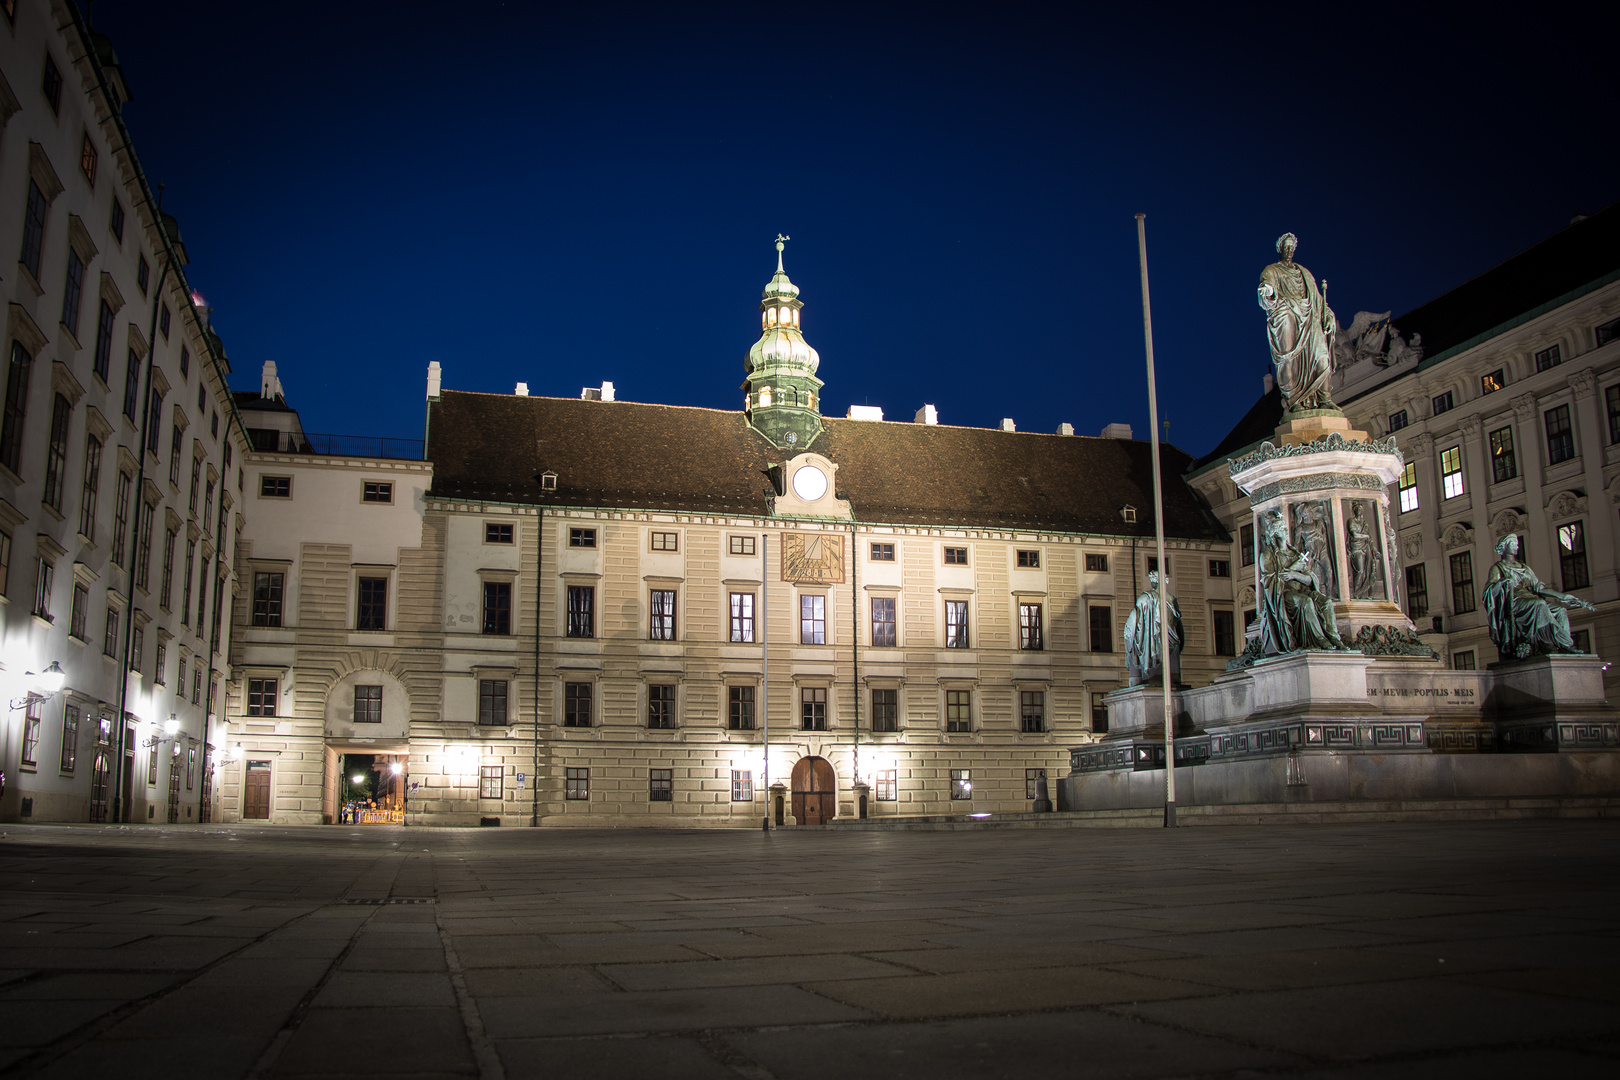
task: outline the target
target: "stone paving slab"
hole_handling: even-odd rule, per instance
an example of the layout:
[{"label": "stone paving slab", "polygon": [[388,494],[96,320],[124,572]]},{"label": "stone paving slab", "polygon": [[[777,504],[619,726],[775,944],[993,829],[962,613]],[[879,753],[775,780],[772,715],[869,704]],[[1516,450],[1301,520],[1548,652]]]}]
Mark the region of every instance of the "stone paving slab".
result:
[{"label": "stone paving slab", "polygon": [[480,1077],[741,1077],[756,1080],[843,1076],[1350,1077],[1616,1075],[1620,1052],[1620,821],[1502,821],[1121,831],[1058,829],[952,832],[466,830],[379,828],[7,826],[0,860],[0,1070],[24,1077]]}]

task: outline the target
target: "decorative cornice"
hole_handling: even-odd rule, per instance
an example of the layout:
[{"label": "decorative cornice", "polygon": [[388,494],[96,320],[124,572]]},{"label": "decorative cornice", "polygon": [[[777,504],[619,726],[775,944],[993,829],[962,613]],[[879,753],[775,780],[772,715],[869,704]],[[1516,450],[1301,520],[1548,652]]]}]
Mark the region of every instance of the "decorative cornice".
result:
[{"label": "decorative cornice", "polygon": [[1568,383],[1578,400],[1582,400],[1592,397],[1596,392],[1597,376],[1594,370],[1589,367],[1572,373],[1568,377]]},{"label": "decorative cornice", "polygon": [[1230,475],[1235,476],[1265,462],[1278,459],[1303,457],[1319,453],[1342,451],[1399,455],[1400,451],[1394,438],[1366,441],[1346,439],[1336,431],[1323,438],[1307,443],[1278,447],[1268,441],[1262,443],[1258,449],[1245,457],[1232,460],[1229,464]]},{"label": "decorative cornice", "polygon": [[1534,393],[1527,393],[1511,399],[1510,402],[1517,420],[1521,424],[1531,422],[1536,416],[1537,401]]}]

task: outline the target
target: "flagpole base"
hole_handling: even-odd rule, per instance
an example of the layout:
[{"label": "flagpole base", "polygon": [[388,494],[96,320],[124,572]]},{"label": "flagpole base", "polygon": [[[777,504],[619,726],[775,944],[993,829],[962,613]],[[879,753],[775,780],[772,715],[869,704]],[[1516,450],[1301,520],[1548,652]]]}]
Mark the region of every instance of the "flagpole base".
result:
[{"label": "flagpole base", "polygon": [[1165,805],[1164,814],[1164,828],[1177,828],[1176,805],[1174,801],[1167,801]]},{"label": "flagpole base", "polygon": [[769,816],[768,813],[762,817],[762,831],[769,832],[770,828]]}]

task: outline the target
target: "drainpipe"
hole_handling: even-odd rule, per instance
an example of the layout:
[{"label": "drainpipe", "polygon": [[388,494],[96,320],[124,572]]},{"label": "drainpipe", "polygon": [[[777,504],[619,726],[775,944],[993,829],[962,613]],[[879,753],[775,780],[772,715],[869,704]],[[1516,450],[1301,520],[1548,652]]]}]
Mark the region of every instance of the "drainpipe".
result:
[{"label": "drainpipe", "polygon": [[[117,718],[118,732],[115,757],[116,769],[113,803],[113,822],[122,822],[130,810],[131,795],[123,790],[124,770],[123,764],[126,751],[129,663],[132,651],[134,625],[136,560],[139,556],[139,537],[146,516],[155,512],[155,507],[148,509],[143,493],[151,416],[151,385],[156,349],[157,320],[171,260],[165,244],[164,264],[153,296],[142,397],[142,417],[137,448],[138,468],[132,492],[136,509],[128,550],[129,562],[126,575],[127,590],[123,647],[120,662],[120,685]],[[159,197],[156,204],[156,224],[160,233],[164,232],[161,193],[163,185],[159,185]]]},{"label": "drainpipe", "polygon": [[762,531],[760,538],[761,569],[762,573],[758,624],[762,651],[762,690],[760,708],[763,725],[763,784],[766,796],[762,830],[770,831],[770,820],[773,809],[769,767],[770,733],[769,724],[769,676],[767,599],[769,582],[768,559],[768,532]]},{"label": "drainpipe", "polygon": [[[222,622],[219,606],[223,599],[223,582],[215,595],[213,626],[210,631],[208,685],[204,709],[202,766],[205,771],[209,768],[209,740],[210,717],[215,701],[215,672],[214,657],[218,653]],[[225,465],[222,452],[220,496],[215,534],[219,547],[216,552],[215,573],[218,578],[219,556],[225,554],[226,528],[226,514],[225,495],[228,488],[228,470]],[[233,409],[228,417],[222,446],[229,447],[232,429],[235,422],[235,414]],[[198,823],[203,822],[206,804],[205,797],[200,789],[199,794]],[[234,573],[234,558],[230,558],[228,573]],[[211,792],[211,784],[204,785],[198,787]]]},{"label": "drainpipe", "polygon": [[856,524],[852,519],[851,528],[852,547],[850,556],[852,601],[852,671],[854,699],[852,795],[855,803],[854,809],[857,818],[862,816],[859,802],[861,794],[857,786],[862,782],[859,761],[859,726],[861,711],[861,685],[859,677],[859,645],[860,609],[858,585],[858,537]]},{"label": "drainpipe", "polygon": [[535,670],[533,704],[533,760],[531,782],[533,787],[532,798],[531,827],[538,827],[539,821],[540,755],[540,703],[542,680],[541,670],[542,600],[545,591],[543,569],[544,535],[544,504],[537,506],[536,617],[536,629],[534,653]]}]

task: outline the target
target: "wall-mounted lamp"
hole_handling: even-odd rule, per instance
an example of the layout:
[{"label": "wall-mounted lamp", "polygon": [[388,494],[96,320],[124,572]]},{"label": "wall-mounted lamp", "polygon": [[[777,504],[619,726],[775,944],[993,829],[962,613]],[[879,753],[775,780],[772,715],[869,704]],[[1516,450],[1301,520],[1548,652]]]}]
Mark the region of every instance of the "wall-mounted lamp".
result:
[{"label": "wall-mounted lamp", "polygon": [[10,701],[10,708],[12,712],[49,699],[62,691],[67,677],[58,661],[54,660],[43,672],[37,673],[30,671],[26,673],[26,677],[34,679],[36,689],[30,690],[21,698],[15,698]]}]

